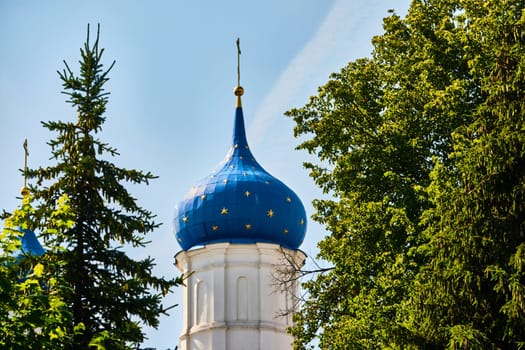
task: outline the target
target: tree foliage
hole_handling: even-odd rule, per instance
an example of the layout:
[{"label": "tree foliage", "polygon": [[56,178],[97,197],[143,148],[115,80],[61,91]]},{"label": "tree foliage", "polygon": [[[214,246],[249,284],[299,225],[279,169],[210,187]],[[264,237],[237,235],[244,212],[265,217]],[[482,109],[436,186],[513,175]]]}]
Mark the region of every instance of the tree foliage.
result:
[{"label": "tree foliage", "polygon": [[305,106],[286,113],[296,121],[295,134],[306,139],[299,147],[318,157],[319,163],[305,163],[316,184],[333,199],[316,199],[314,219],[325,225],[329,233],[319,244],[321,258],[333,264],[334,269],[305,283],[308,298],[291,331],[296,337],[296,348],[305,348],[316,337],[322,349],[375,348],[463,348],[468,349],[513,348],[525,346],[525,278],[523,272],[525,201],[525,119],[524,2],[518,1],[488,0],[415,0],[404,19],[393,13],[384,19],[384,34],[374,38],[372,56],[351,62],[332,77]]},{"label": "tree foliage", "polygon": [[[31,204],[32,196],[24,196],[21,206],[6,219],[0,238],[1,255],[0,256],[0,348],[5,349],[50,349],[65,348],[71,345],[74,334],[82,332],[82,325],[72,326],[72,315],[63,297],[65,284],[60,275],[55,272],[63,266],[63,262],[56,260],[56,254],[51,254],[57,247],[47,247],[50,254],[39,256],[22,250],[21,242],[25,230],[32,230],[32,217],[34,210]],[[53,211],[49,221],[49,229],[59,233],[68,229],[72,223],[69,219],[69,211],[67,197],[62,197],[56,204],[57,210]]]},{"label": "tree foliage", "polygon": [[179,283],[180,279],[167,279],[153,275],[154,260],[149,257],[142,260],[134,260],[123,250],[123,246],[142,247],[146,246],[145,236],[158,227],[151,212],[139,206],[136,200],[125,187],[125,183],[146,184],[156,177],[149,172],[120,168],[109,161],[119,153],[97,137],[105,120],[104,116],[109,93],[103,89],[114,62],[106,71],[103,67],[102,60],[103,49],[99,49],[99,36],[98,31],[94,43],[90,43],[89,28],[86,42],[81,50],[80,73],[76,76],[65,61],[63,70],[58,72],[63,83],[64,93],[78,114],[76,121],[67,122],[59,121],[43,122],[44,127],[57,134],[55,139],[49,141],[54,165],[27,170],[28,177],[34,179],[36,184],[33,191],[39,203],[35,213],[38,227],[46,228],[58,198],[68,195],[73,224],[65,231],[42,231],[47,243],[65,248],[54,253],[63,264],[58,272],[63,278],[65,287],[63,297],[71,312],[73,328],[82,325],[85,331],[74,336],[72,349],[84,349],[103,346],[109,349],[128,348],[145,340],[141,325],[158,326],[159,316],[165,312],[160,299]]}]

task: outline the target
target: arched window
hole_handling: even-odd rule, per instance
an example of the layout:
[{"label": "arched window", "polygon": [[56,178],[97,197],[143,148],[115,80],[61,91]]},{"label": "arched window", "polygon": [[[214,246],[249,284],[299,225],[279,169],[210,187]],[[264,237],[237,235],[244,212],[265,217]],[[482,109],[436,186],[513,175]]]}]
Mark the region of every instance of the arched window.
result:
[{"label": "arched window", "polygon": [[202,281],[198,281],[196,288],[196,325],[203,323],[207,321],[208,305],[208,294],[206,282]]},{"label": "arched window", "polygon": [[237,279],[236,293],[237,305],[237,320],[248,320],[248,281],[246,277],[242,276]]}]

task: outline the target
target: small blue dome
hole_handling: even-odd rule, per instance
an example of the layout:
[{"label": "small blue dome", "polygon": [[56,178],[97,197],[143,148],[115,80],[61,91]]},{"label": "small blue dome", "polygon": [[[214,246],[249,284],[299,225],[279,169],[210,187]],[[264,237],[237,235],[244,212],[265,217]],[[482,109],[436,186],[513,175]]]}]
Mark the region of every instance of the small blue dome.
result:
[{"label": "small blue dome", "polygon": [[278,244],[286,248],[295,250],[302,244],[306,230],[306,215],[304,207],[297,195],[283,183],[268,173],[257,163],[248,147],[245,132],[242,108],[240,104],[240,95],[235,113],[233,144],[226,158],[212,174],[202,180],[190,190],[176,208],[174,227],[177,240],[184,251],[196,246],[221,242],[227,242],[238,244],[264,242]]}]

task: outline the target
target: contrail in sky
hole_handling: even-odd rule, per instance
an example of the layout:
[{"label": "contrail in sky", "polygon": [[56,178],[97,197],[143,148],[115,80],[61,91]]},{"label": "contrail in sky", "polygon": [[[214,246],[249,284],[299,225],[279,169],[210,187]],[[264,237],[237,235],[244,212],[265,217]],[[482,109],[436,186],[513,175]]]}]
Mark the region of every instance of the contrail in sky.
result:
[{"label": "contrail in sky", "polygon": [[381,24],[381,18],[387,14],[382,0],[371,1],[367,0],[336,0],[315,34],[306,44],[303,48],[290,62],[270,91],[265,97],[256,112],[253,120],[249,127],[250,143],[255,146],[263,140],[270,125],[283,115],[285,111],[297,105],[306,103],[308,96],[316,94],[316,88],[326,82],[331,72],[339,71],[348,61],[356,57],[368,56],[372,48],[370,42],[373,35],[380,32],[370,33],[378,27],[363,28],[364,19],[372,15],[379,18],[377,22]]}]

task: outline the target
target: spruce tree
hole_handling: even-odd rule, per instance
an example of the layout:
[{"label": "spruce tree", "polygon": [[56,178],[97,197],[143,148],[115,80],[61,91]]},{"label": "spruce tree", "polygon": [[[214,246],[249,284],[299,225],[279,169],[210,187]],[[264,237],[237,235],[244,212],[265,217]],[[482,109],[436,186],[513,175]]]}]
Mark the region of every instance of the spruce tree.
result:
[{"label": "spruce tree", "polygon": [[141,343],[145,338],[141,325],[158,326],[160,315],[165,312],[160,299],[181,282],[180,278],[166,279],[152,275],[154,261],[151,257],[141,260],[134,260],[124,251],[123,246],[142,247],[146,246],[145,236],[160,225],[154,221],[154,214],[138,205],[136,200],[126,189],[125,184],[147,184],[156,177],[152,173],[118,167],[109,160],[118,155],[117,150],[98,138],[104,122],[109,93],[103,89],[115,61],[105,70],[101,61],[104,50],[99,48],[99,26],[94,43],[90,44],[89,25],[87,39],[81,51],[80,74],[76,76],[66,62],[63,70],[58,72],[63,84],[63,93],[68,96],[68,102],[76,109],[77,117],[75,121],[55,121],[43,122],[43,126],[57,134],[56,138],[49,142],[54,165],[28,170],[27,177],[36,179],[35,196],[41,203],[35,214],[40,218],[39,224],[44,228],[56,200],[67,194],[74,223],[66,232],[49,235],[45,238],[64,248],[59,254],[64,265],[60,272],[66,282],[64,297],[72,313],[74,327],[83,327],[86,331],[75,336],[73,349],[87,349],[96,344],[112,349],[122,349]]}]

